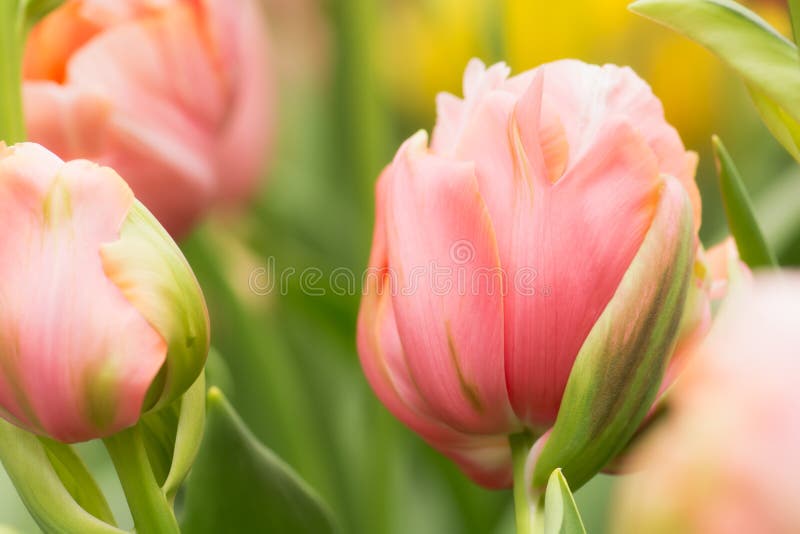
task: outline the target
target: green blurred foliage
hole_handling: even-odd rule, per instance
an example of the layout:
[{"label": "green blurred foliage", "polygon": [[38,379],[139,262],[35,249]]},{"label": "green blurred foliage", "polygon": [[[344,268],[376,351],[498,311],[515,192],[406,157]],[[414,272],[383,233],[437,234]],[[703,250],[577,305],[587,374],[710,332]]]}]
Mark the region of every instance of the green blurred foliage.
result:
[{"label": "green blurred foliage", "polygon": [[[680,97],[670,96],[666,116],[677,116],[688,132],[688,145],[702,154],[698,177],[704,204],[703,242],[710,245],[727,234],[710,149],[710,133],[719,133],[736,160],[768,240],[783,261],[799,262],[800,214],[791,201],[800,196],[800,179],[789,157],[762,126],[741,84],[698,46],[673,39],[666,30],[639,21],[618,45],[611,46],[631,17],[617,1],[609,20],[584,16],[581,1],[525,10],[506,2],[423,0],[305,0],[291,4],[281,0],[265,0],[273,23],[281,86],[278,143],[261,192],[243,213],[216,216],[181,244],[209,300],[213,345],[220,355],[209,363],[208,382],[221,388],[255,437],[284,460],[320,494],[334,512],[343,532],[371,534],[513,533],[510,491],[484,491],[399,423],[379,404],[362,375],[355,348],[355,328],[361,282],[347,295],[335,295],[328,276],[339,267],[362,273],[371,243],[374,180],[407,134],[433,125],[433,89],[457,92],[466,59],[476,54],[489,61],[507,57],[516,70],[533,67],[536,61],[572,55],[596,61],[634,64],[653,85],[675,89]],[[600,475],[575,494],[588,532],[605,533],[607,506],[615,479]],[[121,526],[131,526],[122,494],[103,448],[91,443],[79,450],[95,472]],[[0,472],[0,523],[18,527],[23,532],[37,531],[6,478]],[[526,45],[526,38],[545,28],[563,34],[545,51]],[[279,278],[273,291],[263,291],[271,273],[286,273],[294,269],[282,292]],[[300,273],[309,266],[321,270],[321,281],[300,280]],[[326,292],[321,296],[303,290],[303,283]],[[420,25],[413,22],[427,13],[430,23]],[[704,111],[692,126],[692,110]],[[180,514],[184,496],[178,495],[177,505]]]}]

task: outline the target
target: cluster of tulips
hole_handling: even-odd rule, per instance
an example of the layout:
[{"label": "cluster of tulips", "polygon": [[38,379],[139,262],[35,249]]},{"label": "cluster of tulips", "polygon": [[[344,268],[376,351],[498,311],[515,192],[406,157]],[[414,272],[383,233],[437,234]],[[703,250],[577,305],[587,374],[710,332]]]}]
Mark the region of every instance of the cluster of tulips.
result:
[{"label": "cluster of tulips", "polygon": [[[698,156],[686,148],[648,85],[629,68],[561,59],[512,76],[504,62],[488,66],[476,59],[465,67],[462,97],[439,93],[435,128],[407,139],[377,180],[374,235],[357,328],[357,349],[367,382],[391,413],[483,487],[514,488],[517,533],[584,531],[571,493],[601,472],[638,472],[622,485],[614,510],[614,532],[787,533],[799,530],[797,448],[800,444],[800,352],[800,275],[787,271],[755,272],[773,262],[727,152],[717,139],[719,173],[727,189],[732,237],[707,250],[700,243],[701,201],[695,179]],[[275,86],[265,19],[256,0],[1,0],[8,82],[0,86],[0,229],[0,458],[33,516],[46,532],[112,532],[114,527],[73,493],[69,506],[55,496],[70,483],[43,475],[59,464],[56,445],[103,439],[117,469],[138,533],[179,532],[173,502],[199,448],[206,395],[204,372],[212,332],[202,290],[177,243],[211,210],[239,206],[255,191],[272,147]],[[682,31],[724,57],[746,80],[767,123],[794,156],[798,153],[800,61],[796,46],[728,0],[641,0],[633,9]],[[142,424],[165,414],[175,448],[164,477],[142,458]]]}]

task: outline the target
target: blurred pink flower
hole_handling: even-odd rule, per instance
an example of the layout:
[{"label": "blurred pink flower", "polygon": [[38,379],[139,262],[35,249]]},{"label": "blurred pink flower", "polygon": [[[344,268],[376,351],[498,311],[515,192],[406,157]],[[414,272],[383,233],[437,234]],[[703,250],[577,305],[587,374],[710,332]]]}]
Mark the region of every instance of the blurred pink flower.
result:
[{"label": "blurred pink flower", "polygon": [[800,510],[797,506],[800,482],[797,452],[800,448],[800,391],[797,386],[800,369],[800,273],[756,276],[752,286],[735,293],[726,303],[709,336],[694,353],[691,362],[674,388],[667,418],[634,453],[632,465],[641,472],[626,479],[618,491],[613,533],[748,534],[758,532],[777,534],[800,532]]},{"label": "blurred pink flower", "polygon": [[201,291],[179,249],[150,213],[137,202],[127,184],[112,170],[81,159],[66,163],[39,145],[28,143],[7,147],[0,142],[0,225],[4,230],[0,248],[0,416],[28,430],[68,442],[82,441],[111,434],[136,423],[143,411],[171,402],[191,385],[202,371],[208,347],[208,321]]},{"label": "blurred pink flower", "polygon": [[[694,178],[697,155],[686,151],[676,131],[665,122],[661,105],[648,86],[629,69],[609,65],[598,67],[571,60],[553,62],[511,78],[504,63],[487,68],[475,59],[466,68],[463,100],[446,93],[438,97],[438,118],[429,148],[424,131],[407,140],[377,185],[376,224],[368,280],[358,324],[358,348],[366,375],[381,400],[398,418],[455,461],[477,481],[488,486],[505,486],[511,481],[508,435],[529,428],[538,436],[554,423],[575,358],[617,289],[649,231],[655,228],[667,251],[680,237],[679,216],[692,216],[690,252],[696,248],[701,205]],[[708,282],[705,267],[698,266],[694,274],[696,299],[679,329],[681,340],[708,328]],[[662,284],[673,283],[656,274],[640,281],[643,300]],[[437,286],[429,277],[437,267],[444,270],[449,289]],[[659,260],[663,266],[676,260],[665,252]],[[502,273],[503,287],[491,286],[497,273]],[[620,330],[620,339],[637,334]],[[625,319],[615,324],[625,330]]]},{"label": "blurred pink flower", "polygon": [[256,188],[273,134],[273,82],[267,69],[266,25],[256,0],[69,0],[34,27],[27,44],[24,65],[26,114],[29,138],[44,145],[65,159],[89,158],[115,168],[173,236],[185,235],[205,212],[216,204],[241,201]]}]

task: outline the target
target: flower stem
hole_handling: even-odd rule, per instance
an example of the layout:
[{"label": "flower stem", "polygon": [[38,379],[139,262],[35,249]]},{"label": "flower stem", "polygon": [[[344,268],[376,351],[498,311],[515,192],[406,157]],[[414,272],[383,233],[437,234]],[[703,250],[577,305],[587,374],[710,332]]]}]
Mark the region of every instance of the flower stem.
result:
[{"label": "flower stem", "polygon": [[133,518],[136,531],[140,533],[155,534],[176,534],[180,532],[173,510],[155,478],[143,442],[140,428],[136,426],[105,439],[104,442],[117,472]]},{"label": "flower stem", "polygon": [[23,113],[22,88],[22,55],[24,42],[25,22],[24,4],[16,0],[1,0],[0,5],[0,140],[10,144],[25,140],[25,127]]},{"label": "flower stem", "polygon": [[525,466],[528,455],[533,444],[533,436],[527,432],[515,434],[509,436],[509,441],[512,453],[513,471],[513,491],[517,534],[534,534],[534,520],[528,496],[528,488],[525,478]]}]

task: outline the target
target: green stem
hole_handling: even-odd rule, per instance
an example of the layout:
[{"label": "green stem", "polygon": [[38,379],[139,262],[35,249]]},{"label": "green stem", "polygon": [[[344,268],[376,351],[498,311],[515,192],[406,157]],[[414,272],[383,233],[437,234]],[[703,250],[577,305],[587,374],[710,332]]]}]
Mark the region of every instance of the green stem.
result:
[{"label": "green stem", "polygon": [[25,140],[25,128],[23,112],[22,89],[22,56],[24,41],[25,14],[20,2],[16,0],[0,0],[0,141],[4,141],[10,145]]},{"label": "green stem", "polygon": [[104,442],[117,472],[133,518],[136,531],[143,534],[176,534],[180,532],[173,510],[157,482],[149,462],[142,438],[140,428],[136,426],[105,439]]},{"label": "green stem", "polygon": [[523,432],[509,436],[509,441],[512,453],[513,471],[513,491],[517,534],[533,534],[533,521],[531,508],[529,503],[528,488],[525,478],[525,466],[528,455],[533,444],[533,438],[531,434],[527,432]]}]

